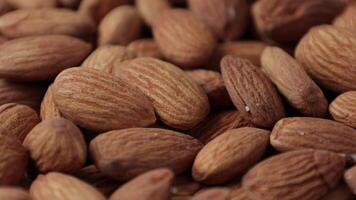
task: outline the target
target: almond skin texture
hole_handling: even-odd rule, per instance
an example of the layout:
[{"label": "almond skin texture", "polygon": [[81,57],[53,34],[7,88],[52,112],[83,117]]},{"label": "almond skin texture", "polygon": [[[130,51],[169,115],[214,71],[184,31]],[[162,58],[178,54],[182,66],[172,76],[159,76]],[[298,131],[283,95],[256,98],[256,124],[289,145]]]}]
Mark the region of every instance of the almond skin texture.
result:
[{"label": "almond skin texture", "polygon": [[170,169],[160,168],[162,169],[157,169],[149,171],[143,174],[138,176],[125,184],[112,194],[109,200],[164,200],[168,200],[170,195],[170,188],[172,184],[174,178],[174,174]]},{"label": "almond skin texture", "polygon": [[354,61],[356,57],[354,53],[356,50],[356,34],[346,29],[328,25],[324,25],[318,27],[312,28],[303,38],[298,44],[295,55],[298,62],[302,64],[308,73],[317,83],[326,88],[336,92],[344,92],[356,89],[356,65]]},{"label": "almond skin texture", "polygon": [[356,194],[356,166],[354,166],[352,167],[346,171],[344,175],[344,179],[350,189],[352,190],[353,194]]},{"label": "almond skin texture", "polygon": [[270,140],[273,147],[280,151],[287,151],[306,148],[327,150],[339,153],[351,154],[356,153],[356,130],[352,128],[335,121],[318,118],[298,117],[294,117],[290,118],[285,118],[278,121],[273,129]]},{"label": "almond skin texture", "polygon": [[140,39],[132,42],[127,46],[127,50],[132,52],[136,57],[151,57],[161,59],[163,58],[163,56],[160,50],[156,41],[152,39]]},{"label": "almond skin texture", "polygon": [[207,189],[194,195],[195,196],[191,199],[194,200],[213,200],[211,199],[218,200],[230,200],[230,190],[225,188],[217,188],[219,187],[215,188]]},{"label": "almond skin texture", "polygon": [[247,127],[245,128],[233,129],[225,132],[208,143],[203,148],[198,154],[195,159],[192,170],[192,175],[196,181],[202,182],[206,184],[221,184],[235,177],[243,174],[248,169],[260,160],[266,149],[269,143],[269,133],[271,132],[261,129]]},{"label": "almond skin texture", "polygon": [[208,113],[210,108],[207,96],[201,87],[200,87],[182,70],[172,64],[154,58],[144,57],[142,58],[138,58],[130,61],[122,67],[115,68],[114,73],[128,83],[138,88],[152,101],[155,111],[161,120],[167,125],[171,127],[183,130],[189,129],[193,127],[203,120]]},{"label": "almond skin texture", "polygon": [[52,200],[105,200],[106,198],[93,187],[82,181],[72,176],[59,173],[55,172],[52,172],[45,175],[39,175],[36,179],[32,184],[30,188],[30,193],[32,197],[36,200],[47,200],[51,199]]},{"label": "almond skin texture", "polygon": [[7,52],[0,55],[0,77],[3,78],[20,81],[31,81],[48,80],[54,77],[64,69],[75,66],[81,63],[91,50],[91,45],[78,39],[69,36],[59,35],[50,35],[46,36],[40,36],[26,37],[9,41],[0,46],[0,52]]},{"label": "almond skin texture", "polygon": [[356,32],[356,2],[353,2],[348,5],[343,12],[343,13],[336,18],[335,19],[333,23],[333,25],[337,26],[338,27],[346,28],[354,32]]},{"label": "almond skin texture", "polygon": [[206,25],[193,15],[190,11],[183,9],[171,9],[163,12],[155,21],[153,28],[153,34],[163,54],[167,60],[178,65],[178,66],[187,68],[198,67],[206,64],[214,49],[216,44],[213,34]]},{"label": "almond skin texture", "polygon": [[252,64],[250,61],[236,57],[230,56],[225,56],[221,62],[221,66],[222,76],[228,92],[236,108],[248,118],[250,118],[252,123],[259,127],[270,128],[274,125],[274,123],[284,116],[284,108],[278,93],[268,78],[264,75],[262,71]]},{"label": "almond skin texture", "polygon": [[12,187],[1,187],[0,190],[0,199],[7,200],[30,200],[32,199],[27,191],[24,190],[20,188]]},{"label": "almond skin texture", "polygon": [[262,69],[276,86],[279,92],[283,94],[291,105],[303,114],[307,116],[322,117],[326,115],[328,106],[328,103],[322,91],[307,74],[303,68],[296,60],[281,49],[277,47],[267,47],[264,51],[261,58],[262,65]]},{"label": "almond skin texture", "polygon": [[135,2],[138,10],[145,23],[149,26],[151,26],[152,25],[159,14],[161,14],[163,11],[171,8],[169,0],[136,0]]},{"label": "almond skin texture", "polygon": [[172,169],[177,175],[191,166],[196,155],[203,145],[197,140],[190,136],[180,133],[164,129],[150,128],[131,128],[133,129],[128,129],[112,131],[97,136],[90,144],[90,153],[96,165],[100,171],[109,177],[119,180],[128,180],[144,172],[160,167],[166,167]]},{"label": "almond skin texture", "polygon": [[57,118],[62,116],[60,112],[54,102],[53,97],[52,85],[51,84],[48,88],[46,93],[42,101],[40,109],[40,115],[42,120]]},{"label": "almond skin texture", "polygon": [[0,128],[4,130],[8,133],[16,137],[21,142],[23,141],[26,136],[31,130],[34,126],[38,124],[40,121],[39,117],[35,110],[34,110],[28,106],[13,103],[10,103],[0,106],[0,119],[1,123]]},{"label": "almond skin texture", "polygon": [[67,35],[82,38],[88,38],[92,36],[95,31],[95,25],[93,21],[87,16],[81,15],[74,11],[63,9],[34,9],[30,10],[17,10],[9,13],[0,17],[0,30],[3,35],[9,38],[18,38],[27,36],[44,35],[56,34]]},{"label": "almond skin texture", "polygon": [[356,91],[350,91],[344,93],[340,95],[331,103],[329,107],[329,111],[333,118],[334,119],[339,122],[343,123],[354,128],[356,128]]},{"label": "almond skin texture", "polygon": [[300,150],[298,151],[292,151],[274,156],[259,163],[246,174],[243,179],[243,186],[249,198],[255,200],[274,200],[278,199],[289,200],[301,199],[306,200],[312,200],[319,199],[326,194],[329,189],[335,187],[343,173],[345,162],[344,158],[337,154],[326,151],[312,150]]},{"label": "almond skin texture", "polygon": [[87,150],[84,138],[80,130],[70,121],[63,118],[56,118],[54,119],[44,120],[32,129],[32,131],[28,134],[23,143],[24,147],[29,150],[31,157],[35,162],[36,166],[39,171],[44,173],[52,171],[57,171],[71,173],[79,170],[84,164],[86,160]]},{"label": "almond skin texture", "polygon": [[61,73],[56,79],[53,85],[53,95],[54,101],[60,111],[64,117],[69,119],[79,126],[95,131],[106,131],[134,127],[147,126],[153,124],[155,121],[154,111],[151,103],[144,95],[141,91],[129,85],[119,78],[109,74],[92,69],[80,68],[71,68]]},{"label": "almond skin texture", "polygon": [[202,186],[201,184],[193,180],[194,179],[190,176],[191,175],[186,173],[176,177],[176,178],[171,188],[172,197],[173,196],[178,196],[176,197],[183,196],[187,196],[194,195]]},{"label": "almond skin texture", "polygon": [[53,8],[57,6],[57,0],[33,0],[29,1],[27,0],[5,0],[7,1],[13,6],[18,9],[28,9],[45,8]]}]

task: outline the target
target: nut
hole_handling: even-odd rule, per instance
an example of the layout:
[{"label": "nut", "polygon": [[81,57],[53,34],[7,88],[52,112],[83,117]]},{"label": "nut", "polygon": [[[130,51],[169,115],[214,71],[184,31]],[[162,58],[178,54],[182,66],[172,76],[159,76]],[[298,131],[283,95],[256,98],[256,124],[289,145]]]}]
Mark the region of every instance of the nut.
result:
[{"label": "nut", "polygon": [[52,85],[51,84],[48,88],[46,93],[44,97],[43,98],[40,109],[40,115],[42,120],[44,120],[54,118],[62,117],[62,116],[60,112],[54,102],[53,97]]},{"label": "nut", "polygon": [[31,200],[31,198],[28,192],[22,189],[14,187],[1,187],[0,190],[0,199],[13,200]]},{"label": "nut", "polygon": [[333,118],[334,119],[339,122],[343,123],[354,128],[356,128],[356,107],[355,109],[356,101],[356,91],[350,91],[344,93],[340,95],[332,102],[331,103],[329,107],[329,111]]},{"label": "nut", "polygon": [[170,2],[167,0],[135,0],[136,6],[140,14],[144,21],[145,21],[146,25],[151,26],[154,22],[157,17],[161,13],[165,10],[170,9]]},{"label": "nut", "polygon": [[137,57],[151,57],[161,59],[163,58],[163,56],[160,50],[156,41],[152,39],[140,39],[132,42],[127,46],[127,50],[132,52]]}]

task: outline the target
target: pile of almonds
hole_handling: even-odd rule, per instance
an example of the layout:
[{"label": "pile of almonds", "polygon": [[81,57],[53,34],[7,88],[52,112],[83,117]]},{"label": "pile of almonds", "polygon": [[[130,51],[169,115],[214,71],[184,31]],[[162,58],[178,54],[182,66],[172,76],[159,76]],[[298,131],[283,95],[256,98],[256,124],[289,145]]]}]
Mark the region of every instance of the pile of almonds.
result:
[{"label": "pile of almonds", "polygon": [[356,196],[356,1],[352,0],[0,0],[0,200],[353,200]]}]

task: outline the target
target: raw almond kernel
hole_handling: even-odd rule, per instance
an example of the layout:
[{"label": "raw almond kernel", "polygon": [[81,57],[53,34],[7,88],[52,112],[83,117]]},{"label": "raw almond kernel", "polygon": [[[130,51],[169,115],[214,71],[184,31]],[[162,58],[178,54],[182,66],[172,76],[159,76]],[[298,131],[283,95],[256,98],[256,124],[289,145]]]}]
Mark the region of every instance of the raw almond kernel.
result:
[{"label": "raw almond kernel", "polygon": [[248,198],[253,199],[276,200],[276,199],[291,200],[301,199],[306,200],[312,200],[319,199],[325,195],[330,189],[336,186],[343,172],[345,164],[345,159],[340,155],[326,151],[314,150],[299,150],[280,154],[267,159],[259,163],[246,174],[243,179],[243,186],[247,194]]},{"label": "raw almond kernel", "polygon": [[62,116],[54,102],[53,97],[52,85],[51,84],[48,88],[46,93],[42,101],[40,109],[40,115],[42,120],[57,118]]},{"label": "raw almond kernel", "polygon": [[141,36],[142,28],[142,22],[137,10],[132,6],[128,5],[126,6],[120,6],[114,9],[107,14],[102,20],[99,25],[98,30],[98,45],[116,44],[121,45],[126,45],[133,41],[137,39]]},{"label": "raw almond kernel", "polygon": [[198,190],[202,188],[202,185],[194,180],[193,179],[190,175],[191,174],[183,174],[181,175],[176,177],[176,178],[172,186],[171,191],[172,196],[176,197],[183,196],[183,197],[186,196],[194,195]]},{"label": "raw almond kernel", "polygon": [[32,199],[27,191],[24,190],[20,188],[12,187],[0,187],[0,199],[7,200],[30,200]]},{"label": "raw almond kernel", "polygon": [[250,200],[247,196],[246,192],[245,191],[240,182],[238,183],[234,183],[230,185],[229,184],[229,189],[231,190],[230,197],[231,195],[231,200]]},{"label": "raw almond kernel", "polygon": [[123,66],[114,69],[114,74],[125,80],[129,84],[139,88],[152,102],[156,113],[165,124],[171,127],[183,130],[189,129],[193,127],[203,120],[208,113],[210,108],[207,96],[201,87],[197,84],[182,70],[172,64],[154,58],[146,57],[142,57],[130,61]]},{"label": "raw almond kernel", "polygon": [[162,169],[157,169],[149,171],[138,176],[132,180],[128,182],[122,186],[112,194],[109,200],[154,200],[168,200],[170,196],[170,192],[171,186],[174,178],[174,174],[170,169],[160,168]]},{"label": "raw almond kernel", "polygon": [[62,35],[48,35],[44,36],[38,36],[26,37],[9,41],[0,46],[0,52],[7,52],[0,55],[0,77],[13,80],[26,81],[31,81],[48,80],[54,77],[64,69],[75,66],[81,63],[90,52],[91,50],[91,45],[76,38]]},{"label": "raw almond kernel", "polygon": [[295,55],[298,62],[302,64],[308,73],[317,83],[326,88],[336,92],[344,92],[356,89],[356,72],[354,69],[356,65],[354,61],[356,58],[356,54],[352,53],[356,51],[356,34],[346,29],[328,25],[323,25],[311,29],[298,44]]},{"label": "raw almond kernel", "polygon": [[63,174],[56,172],[52,172],[45,175],[39,175],[36,179],[32,184],[30,188],[30,193],[32,197],[36,200],[70,200],[105,200],[107,199],[94,188],[86,183],[72,176]]},{"label": "raw almond kernel", "polygon": [[23,143],[24,147],[29,150],[31,157],[35,162],[37,169],[41,172],[45,173],[51,171],[58,171],[71,173],[79,170],[84,164],[86,160],[87,150],[84,138],[80,130],[71,122],[63,118],[56,118],[54,119],[44,120],[32,129],[31,131],[26,137]]},{"label": "raw almond kernel", "polygon": [[290,104],[303,114],[308,116],[321,117],[325,116],[327,112],[328,103],[322,91],[307,74],[301,65],[295,60],[285,52],[281,49],[277,47],[267,47],[264,51],[261,58],[262,65],[262,69],[272,81],[276,86],[281,93],[286,97]]},{"label": "raw almond kernel", "polygon": [[127,50],[132,52],[137,57],[151,57],[161,59],[163,58],[163,56],[160,50],[156,41],[152,39],[140,39],[132,42],[127,46]]},{"label": "raw almond kernel", "polygon": [[346,171],[344,175],[344,179],[350,189],[352,190],[353,194],[356,194],[356,166],[354,166],[352,167]]},{"label": "raw almond kernel", "polygon": [[195,194],[192,200],[213,200],[211,199],[218,200],[230,200],[230,190],[226,188],[222,188],[216,187],[217,188],[212,188],[204,190]]},{"label": "raw almond kernel", "polygon": [[236,57],[230,56],[225,56],[221,62],[221,66],[222,76],[228,92],[231,98],[233,103],[239,112],[243,113],[246,117],[250,119],[253,124],[259,127],[270,128],[274,125],[274,123],[284,116],[284,108],[281,100],[276,90],[269,79],[264,75],[262,71],[252,64],[250,61]]},{"label": "raw almond kernel", "polygon": [[339,153],[352,154],[356,153],[356,130],[340,123],[333,121],[319,118],[297,117],[290,118],[285,118],[278,121],[273,129],[270,139],[273,147],[280,151],[286,151],[307,148],[327,150]]},{"label": "raw almond kernel", "polygon": [[239,38],[245,31],[248,19],[248,14],[249,8],[246,0],[211,0],[207,1],[203,0],[188,0],[189,7],[195,15],[207,25],[210,27],[213,32],[223,40],[231,40]]},{"label": "raw almond kernel", "polygon": [[181,9],[172,9],[164,11],[156,19],[153,28],[153,35],[166,59],[171,62],[176,64],[181,67],[189,68],[202,66],[207,63],[215,47],[216,43],[214,36],[207,26],[192,14],[189,10]]},{"label": "raw almond kernel", "polygon": [[343,183],[341,183],[336,187],[330,190],[321,200],[353,200],[354,197],[352,193],[348,187]]},{"label": "raw almond kernel", "polygon": [[30,0],[32,1],[26,0],[5,0],[8,2],[13,6],[18,9],[27,9],[44,8],[53,8],[57,6],[57,0]]},{"label": "raw almond kernel", "polygon": [[235,177],[241,175],[252,166],[258,162],[264,153],[269,143],[269,131],[253,128],[246,127],[246,128],[233,129],[225,132],[206,144],[198,154],[195,159],[192,170],[192,175],[196,181],[202,182],[206,184],[222,184]]},{"label": "raw almond kernel", "polygon": [[339,122],[343,123],[354,128],[356,128],[356,91],[350,91],[344,93],[340,95],[331,103],[329,107],[329,111],[333,118],[334,119]]},{"label": "raw almond kernel", "polygon": [[106,131],[125,128],[147,126],[153,124],[156,120],[152,104],[144,94],[136,88],[132,87],[119,78],[107,73],[87,68],[72,68],[64,71],[57,77],[53,85],[53,97],[55,104],[64,117],[70,119],[79,126],[95,131]]},{"label": "raw almond kernel", "polygon": [[128,180],[142,173],[156,168],[163,167],[169,168],[178,174],[189,168],[192,164],[195,157],[198,152],[202,147],[202,144],[197,140],[190,136],[180,133],[164,129],[150,128],[132,128],[130,129],[126,129],[107,132],[96,137],[90,144],[90,153],[96,165],[100,171],[109,177],[119,180]]},{"label": "raw almond kernel", "polygon": [[0,106],[0,122],[1,120],[0,129],[6,130],[5,131],[9,134],[10,134],[14,136],[22,142],[26,136],[31,130],[32,128],[40,122],[39,116],[38,116],[37,112],[28,106],[13,103],[10,103]]},{"label": "raw almond kernel", "polygon": [[333,25],[338,26],[336,27],[341,27],[349,29],[355,32],[356,32],[356,2],[354,1],[348,5],[341,15],[340,15],[334,20]]},{"label": "raw almond kernel", "polygon": [[95,25],[93,21],[87,16],[81,15],[74,11],[63,9],[37,9],[25,10],[19,9],[21,10],[16,10],[0,17],[0,30],[3,35],[9,38],[18,38],[28,36],[57,34],[68,35],[87,39],[91,37],[95,31]]},{"label": "raw almond kernel", "polygon": [[147,25],[150,26],[152,25],[159,14],[163,12],[163,11],[171,8],[170,2],[167,0],[135,0],[136,6],[141,16]]}]

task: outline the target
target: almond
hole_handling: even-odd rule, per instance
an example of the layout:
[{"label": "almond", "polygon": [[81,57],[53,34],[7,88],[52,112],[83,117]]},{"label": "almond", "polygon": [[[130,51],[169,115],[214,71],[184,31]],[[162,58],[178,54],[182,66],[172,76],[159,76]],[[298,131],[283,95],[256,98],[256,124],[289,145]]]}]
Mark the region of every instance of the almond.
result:
[{"label": "almond", "polygon": [[63,116],[75,122],[79,126],[95,131],[106,131],[110,130],[134,127],[147,126],[153,124],[155,121],[154,111],[151,102],[139,90],[129,85],[119,78],[109,74],[92,69],[82,68],[71,68],[61,73],[56,79],[53,85],[53,95],[54,101]]},{"label": "almond", "polygon": [[51,84],[48,88],[46,93],[42,101],[40,109],[40,115],[42,120],[50,119],[53,118],[57,118],[62,116],[60,112],[54,102],[53,97],[52,85]]},{"label": "almond", "polygon": [[29,1],[27,0],[5,0],[7,1],[13,6],[18,9],[27,9],[44,8],[53,8],[57,6],[57,0],[33,0]]},{"label": "almond", "polygon": [[354,166],[352,167],[346,171],[344,175],[344,179],[350,189],[352,190],[353,194],[356,194],[356,166]]},{"label": "almond", "polygon": [[321,200],[352,200],[354,197],[352,193],[348,187],[342,183],[336,187],[329,191]]},{"label": "almond", "polygon": [[136,6],[141,16],[147,25],[150,26],[152,25],[159,14],[163,12],[163,11],[171,8],[170,2],[167,0],[135,0]]},{"label": "almond", "polygon": [[345,124],[354,128],[356,128],[356,107],[355,109],[356,101],[356,91],[350,91],[344,93],[340,95],[331,103],[329,107],[329,111],[333,118],[337,121]]},{"label": "almond", "polygon": [[243,113],[246,117],[250,119],[253,124],[259,127],[270,128],[274,125],[274,123],[284,116],[284,108],[278,93],[268,78],[264,75],[262,71],[252,64],[250,61],[236,57],[230,56],[225,56],[221,62],[221,66],[222,76],[228,92],[231,98],[233,103],[239,112]]},{"label": "almond", "polygon": [[13,8],[13,6],[6,0],[0,0],[0,16],[3,15],[8,12],[12,10]]},{"label": "almond", "polygon": [[191,166],[196,155],[203,145],[200,142],[190,136],[180,133],[164,129],[150,128],[133,128],[131,129],[127,129],[107,132],[96,137],[90,144],[90,153],[96,165],[100,171],[109,177],[119,180],[128,180],[140,174],[149,170],[161,167],[167,167],[174,171],[177,175]]},{"label": "almond", "polygon": [[217,188],[213,188],[205,190],[194,195],[195,196],[191,199],[194,200],[212,200],[210,199],[219,200],[229,200],[230,198],[230,190],[225,188],[221,188],[215,187]]},{"label": "almond", "polygon": [[31,198],[28,192],[20,188],[12,187],[1,187],[0,190],[0,199],[7,200],[31,200]]},{"label": "almond", "polygon": [[348,5],[343,12],[343,13],[336,18],[335,19],[333,23],[334,26],[346,28],[352,31],[356,32],[356,2],[353,2]]},{"label": "almond", "polygon": [[176,178],[172,186],[171,191],[172,196],[177,197],[181,197],[193,195],[200,189],[201,189],[202,185],[194,180],[190,175],[191,174],[183,174],[181,175],[176,177]]},{"label": "almond", "polygon": [[319,199],[325,195],[330,189],[336,186],[343,172],[345,163],[345,159],[337,154],[326,151],[314,150],[299,150],[297,151],[293,151],[274,156],[259,163],[246,174],[243,179],[243,186],[247,194],[248,198],[253,199],[275,200],[278,199],[291,200],[297,199],[310,200]]},{"label": "almond", "polygon": [[209,112],[210,107],[207,96],[204,92],[202,88],[197,85],[185,72],[172,64],[154,58],[144,57],[131,60],[122,67],[115,68],[114,73],[128,83],[140,89],[152,102],[157,114],[164,123],[171,127],[184,130],[190,129],[199,123]]},{"label": "almond", "polygon": [[229,185],[231,200],[250,200],[247,196],[247,195],[244,189],[241,184],[241,183],[236,184],[235,182],[234,184],[230,185]]},{"label": "almond", "polygon": [[127,46],[127,50],[132,52],[137,57],[152,57],[160,59],[164,58],[160,50],[156,41],[152,39],[140,39],[132,42]]},{"label": "almond", "polygon": [[328,25],[323,25],[311,29],[298,44],[295,55],[299,63],[301,63],[312,78],[322,86],[336,92],[343,92],[356,89],[356,72],[354,69],[356,65],[354,62],[356,56],[352,53],[356,50],[356,34],[346,29]]},{"label": "almond", "polygon": [[216,43],[213,34],[206,25],[202,22],[189,11],[182,9],[172,9],[164,11],[155,21],[153,28],[153,35],[158,44],[162,53],[168,61],[176,64],[181,67],[189,68],[202,66],[207,63],[215,47]]}]

